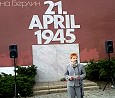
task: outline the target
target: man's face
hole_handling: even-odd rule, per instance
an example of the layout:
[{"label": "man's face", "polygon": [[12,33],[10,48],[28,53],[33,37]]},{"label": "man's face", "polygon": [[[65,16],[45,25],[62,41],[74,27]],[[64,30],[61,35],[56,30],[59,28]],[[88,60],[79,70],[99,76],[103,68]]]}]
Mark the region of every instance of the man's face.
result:
[{"label": "man's face", "polygon": [[77,56],[73,56],[71,59],[71,62],[76,63],[77,59]]}]

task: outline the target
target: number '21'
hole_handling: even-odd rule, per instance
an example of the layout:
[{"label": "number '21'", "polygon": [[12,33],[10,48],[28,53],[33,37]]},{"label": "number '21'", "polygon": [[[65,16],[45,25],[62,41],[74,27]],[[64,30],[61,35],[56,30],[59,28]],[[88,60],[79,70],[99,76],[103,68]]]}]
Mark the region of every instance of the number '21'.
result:
[{"label": "number '21'", "polygon": [[55,3],[51,1],[45,1],[44,4],[49,4],[49,6],[45,13],[46,14],[55,14],[55,10],[54,12],[53,9],[56,5],[58,8],[58,14],[62,14],[62,1],[57,2]]}]

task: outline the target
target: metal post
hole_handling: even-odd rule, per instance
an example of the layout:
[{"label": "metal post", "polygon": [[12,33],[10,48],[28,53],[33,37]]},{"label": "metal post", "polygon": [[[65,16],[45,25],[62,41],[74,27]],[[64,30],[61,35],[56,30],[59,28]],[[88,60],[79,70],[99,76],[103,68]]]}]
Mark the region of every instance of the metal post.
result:
[{"label": "metal post", "polygon": [[16,84],[16,66],[15,57],[14,59],[14,65],[15,77],[15,82],[14,80],[15,84],[15,98],[16,98],[17,93]]},{"label": "metal post", "polygon": [[104,87],[103,90],[104,91],[108,83],[109,83],[110,81],[115,88],[115,85],[113,77],[111,70],[113,69],[111,69],[111,65],[110,61],[111,63],[110,58],[110,53],[108,53],[109,66],[110,67],[109,72],[110,70],[109,75],[109,80]]}]

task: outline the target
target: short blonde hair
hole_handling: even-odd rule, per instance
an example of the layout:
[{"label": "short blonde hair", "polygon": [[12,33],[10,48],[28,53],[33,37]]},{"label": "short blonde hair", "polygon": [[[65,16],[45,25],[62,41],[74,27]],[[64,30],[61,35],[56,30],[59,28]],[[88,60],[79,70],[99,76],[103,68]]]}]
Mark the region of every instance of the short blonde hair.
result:
[{"label": "short blonde hair", "polygon": [[74,56],[76,56],[78,59],[78,57],[77,53],[71,53],[70,55],[70,59]]}]

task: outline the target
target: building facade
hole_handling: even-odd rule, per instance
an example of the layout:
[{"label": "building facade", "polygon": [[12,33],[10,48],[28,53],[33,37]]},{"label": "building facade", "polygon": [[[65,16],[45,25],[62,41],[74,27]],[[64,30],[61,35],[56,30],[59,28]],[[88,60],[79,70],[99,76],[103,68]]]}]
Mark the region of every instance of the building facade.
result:
[{"label": "building facade", "polygon": [[[29,65],[33,64],[33,60],[32,45],[53,44],[79,44],[80,50],[80,59],[83,63],[86,59],[88,62],[91,58],[96,60],[104,58],[108,58],[106,53],[105,50],[105,41],[108,40],[112,40],[113,42],[113,46],[114,48],[115,38],[115,5],[114,7],[115,1],[113,0],[60,0],[62,1],[56,0],[26,0],[28,1],[20,0],[3,0],[5,1],[0,1],[0,41],[0,66],[3,67],[8,66],[12,66],[14,61],[10,58],[9,53],[9,46],[12,44],[17,44],[18,50],[18,56],[17,61],[16,59],[18,65]],[[67,36],[67,32],[68,32],[71,31],[73,35],[74,36]],[[113,53],[115,52],[111,53],[111,57],[114,57],[115,53]],[[41,32],[45,34],[40,35],[38,35],[42,33]],[[44,31],[47,30],[49,31]],[[59,31],[58,33],[56,32]],[[55,36],[56,38],[53,37]],[[60,38],[62,39],[57,39]],[[55,39],[54,41],[52,40]]]}]

